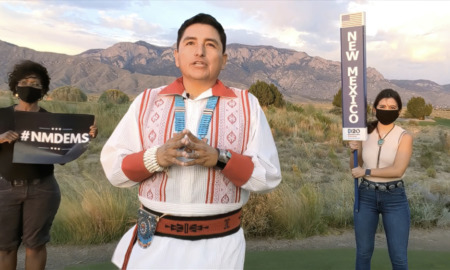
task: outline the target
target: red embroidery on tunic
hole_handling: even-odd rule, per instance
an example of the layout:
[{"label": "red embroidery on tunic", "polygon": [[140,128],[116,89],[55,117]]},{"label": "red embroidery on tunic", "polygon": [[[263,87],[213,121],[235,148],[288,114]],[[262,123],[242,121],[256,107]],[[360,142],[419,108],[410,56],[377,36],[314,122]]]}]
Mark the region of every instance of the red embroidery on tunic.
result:
[{"label": "red embroidery on tunic", "polygon": [[153,199],[153,194],[151,190],[148,190],[147,194],[147,198],[151,200]]},{"label": "red embroidery on tunic", "polygon": [[[215,147],[232,150],[238,153],[242,153],[246,148],[250,119],[249,105],[247,97],[248,91],[234,90],[237,97],[233,98],[224,97],[220,98],[215,111],[213,117],[209,132],[207,136],[209,142]],[[144,140],[143,145],[144,149],[163,144],[172,137],[174,124],[173,115],[174,114],[173,107],[174,97],[170,95],[158,96],[157,94],[163,89],[155,89],[149,92],[148,99],[146,103],[147,108],[143,108],[144,114],[140,115],[140,121],[141,129]],[[236,203],[240,201],[241,190],[222,174],[209,168],[208,176],[198,181],[203,181],[200,186],[204,184],[204,198],[198,198],[192,203]],[[179,197],[181,185],[168,178],[167,174],[163,173],[158,173],[140,183],[139,195],[154,201],[158,201],[179,202]],[[192,191],[198,193],[199,190]]]},{"label": "red embroidery on tunic", "polygon": [[159,118],[160,117],[159,114],[155,113],[152,118],[151,117],[152,122],[156,122]]},{"label": "red embroidery on tunic", "polygon": [[235,136],[234,132],[230,132],[227,136],[227,139],[230,144],[233,144],[236,140],[236,134]]},{"label": "red embroidery on tunic", "polygon": [[229,115],[227,119],[228,119],[228,121],[232,124],[234,124],[237,120],[236,116],[234,114],[230,114],[232,115]]},{"label": "red embroidery on tunic", "polygon": [[156,106],[159,107],[163,105],[164,103],[165,102],[161,99],[158,99],[155,103]]},{"label": "red embroidery on tunic", "polygon": [[229,201],[229,197],[226,195],[222,197],[221,202],[222,203],[228,203]]},{"label": "red embroidery on tunic", "polygon": [[233,108],[238,104],[233,100],[230,100],[228,103],[228,107],[229,105],[232,109]]},{"label": "red embroidery on tunic", "polygon": [[153,142],[154,142],[154,141],[156,138],[156,134],[152,129],[152,132],[148,135],[150,136],[148,136],[150,141]]}]

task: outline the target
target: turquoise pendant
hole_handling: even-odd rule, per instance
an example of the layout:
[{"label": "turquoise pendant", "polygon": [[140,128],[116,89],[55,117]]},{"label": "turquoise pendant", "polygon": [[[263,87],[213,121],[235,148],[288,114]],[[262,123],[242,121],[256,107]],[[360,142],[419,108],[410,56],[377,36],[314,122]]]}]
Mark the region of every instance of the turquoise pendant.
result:
[{"label": "turquoise pendant", "polygon": [[384,139],[379,139],[378,142],[379,147],[380,146],[384,143]]}]

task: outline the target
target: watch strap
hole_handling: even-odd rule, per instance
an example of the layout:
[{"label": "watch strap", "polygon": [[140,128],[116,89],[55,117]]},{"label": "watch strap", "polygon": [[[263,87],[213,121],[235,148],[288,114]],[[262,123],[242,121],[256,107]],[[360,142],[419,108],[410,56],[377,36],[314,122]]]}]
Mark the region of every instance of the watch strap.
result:
[{"label": "watch strap", "polygon": [[231,154],[229,151],[221,149],[216,148],[216,149],[218,153],[218,159],[216,164],[215,167],[221,170],[223,170],[227,164],[230,158],[231,158]]}]

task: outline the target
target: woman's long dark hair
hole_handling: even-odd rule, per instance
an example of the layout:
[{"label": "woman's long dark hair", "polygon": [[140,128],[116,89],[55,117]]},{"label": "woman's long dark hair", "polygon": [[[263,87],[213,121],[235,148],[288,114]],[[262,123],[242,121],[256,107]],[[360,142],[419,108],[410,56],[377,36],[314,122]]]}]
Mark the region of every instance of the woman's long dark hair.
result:
[{"label": "woman's long dark hair", "polygon": [[[402,108],[402,103],[399,93],[392,89],[384,89],[377,95],[374,101],[373,108],[377,109],[376,108],[381,100],[384,98],[393,98],[397,101],[398,111],[400,112]],[[367,123],[368,133],[370,134],[377,127],[378,121],[379,120],[374,120],[376,121],[369,122]]]}]

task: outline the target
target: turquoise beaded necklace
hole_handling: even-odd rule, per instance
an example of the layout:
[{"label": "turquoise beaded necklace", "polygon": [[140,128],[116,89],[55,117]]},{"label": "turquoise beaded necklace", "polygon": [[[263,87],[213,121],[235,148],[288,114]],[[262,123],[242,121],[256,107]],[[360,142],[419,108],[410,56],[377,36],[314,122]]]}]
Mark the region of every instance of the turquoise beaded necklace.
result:
[{"label": "turquoise beaded necklace", "polygon": [[[213,113],[218,101],[218,95],[209,97],[205,108],[203,111],[198,129],[197,136],[200,140],[204,138],[207,134]],[[184,97],[180,95],[175,95],[175,131],[178,133],[185,129],[185,110],[186,112]]]}]

